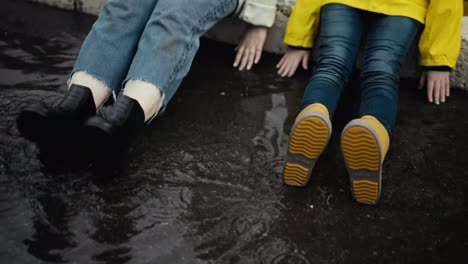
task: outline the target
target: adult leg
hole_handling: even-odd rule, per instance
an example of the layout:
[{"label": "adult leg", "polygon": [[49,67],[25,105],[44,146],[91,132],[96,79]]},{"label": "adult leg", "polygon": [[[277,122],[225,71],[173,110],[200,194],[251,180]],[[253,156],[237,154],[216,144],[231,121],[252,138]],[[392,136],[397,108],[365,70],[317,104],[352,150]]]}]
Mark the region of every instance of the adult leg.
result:
[{"label": "adult leg", "polygon": [[420,26],[419,22],[409,18],[396,16],[375,15],[368,33],[364,57],[364,62],[362,74],[360,118],[352,121],[345,127],[342,136],[342,150],[350,177],[351,190],[355,199],[361,203],[376,204],[380,198],[382,173],[382,164],[389,148],[391,131],[395,122],[398,94],[398,85],[400,74],[400,67],[410,45],[413,41]]},{"label": "adult leg", "polygon": [[38,143],[42,153],[52,153],[58,157],[49,160],[56,160],[60,164],[73,159],[73,155],[79,155],[82,144],[81,140],[80,127],[89,117],[96,114],[96,110],[108,98],[111,90],[118,90],[122,81],[125,77],[136,50],[138,43],[147,21],[153,10],[158,0],[109,0],[103,9],[101,14],[84,42],[74,68],[72,77],[69,83],[70,88],[58,105],[52,108],[40,102],[30,105],[21,112],[18,118],[18,128],[24,136]]},{"label": "adult leg", "polygon": [[124,94],[137,100],[144,109],[146,121],[159,111],[162,105],[167,105],[177,90],[181,82],[189,70],[200,43],[200,38],[206,31],[235,10],[238,0],[160,0],[147,24],[139,44],[138,49],[126,78]]},{"label": "adult leg", "polygon": [[112,166],[117,163],[124,164],[123,160],[131,142],[137,131],[144,123],[150,121],[163,104],[167,104],[188,72],[199,45],[199,39],[208,29],[234,11],[238,0],[159,0],[152,13],[146,25],[139,42],[137,51],[133,59],[124,84],[124,91],[118,97],[111,110],[111,114],[107,118],[97,117],[90,118],[85,125],[89,134],[94,138],[95,168],[103,172],[108,173]]},{"label": "adult leg", "polygon": [[[109,0],[104,7],[101,14],[88,35],[81,49],[75,65],[70,83],[70,89],[58,106],[52,109],[45,104],[37,103],[25,109],[19,116],[18,123],[21,132],[30,139],[40,141],[48,137],[51,132],[59,130],[72,124],[76,125],[96,112],[96,108],[102,105],[109,95],[111,90],[118,90],[122,81],[125,77],[134,55],[142,32],[158,0],[136,0],[132,1],[122,0]],[[71,123],[67,126],[61,124],[65,121]]]},{"label": "adult leg", "polygon": [[70,84],[78,84],[86,86],[92,90],[97,108],[103,103],[111,91],[116,92],[121,88],[121,84],[127,73],[137,49],[139,40],[151,15],[158,0],[109,0],[105,5],[97,21],[93,26],[84,43],[81,49],[74,68]]},{"label": "adult leg", "polygon": [[284,171],[284,182],[289,185],[296,186],[304,186],[308,181],[315,163],[327,145],[330,138],[332,129],[330,120],[349,77],[354,65],[360,43],[363,26],[362,11],[341,4],[330,4],[323,7],[321,13],[319,40],[319,57],[317,66],[307,86],[300,108],[300,112],[291,131]]}]

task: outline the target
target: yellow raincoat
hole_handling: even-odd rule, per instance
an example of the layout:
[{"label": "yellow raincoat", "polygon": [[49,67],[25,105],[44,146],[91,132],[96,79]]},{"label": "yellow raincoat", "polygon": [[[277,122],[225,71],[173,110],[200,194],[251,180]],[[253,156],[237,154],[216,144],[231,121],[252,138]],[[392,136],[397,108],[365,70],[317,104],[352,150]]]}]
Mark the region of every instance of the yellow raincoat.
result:
[{"label": "yellow raincoat", "polygon": [[425,25],[420,40],[419,47],[421,58],[419,63],[423,66],[447,66],[454,68],[460,52],[461,44],[461,28],[463,12],[463,0],[297,0],[296,4],[289,20],[286,32],[285,43],[291,46],[302,47],[308,48],[313,47],[316,33],[318,32],[320,9],[324,5],[332,3],[339,3],[352,7],[376,13],[388,15],[409,17],[418,21]]}]

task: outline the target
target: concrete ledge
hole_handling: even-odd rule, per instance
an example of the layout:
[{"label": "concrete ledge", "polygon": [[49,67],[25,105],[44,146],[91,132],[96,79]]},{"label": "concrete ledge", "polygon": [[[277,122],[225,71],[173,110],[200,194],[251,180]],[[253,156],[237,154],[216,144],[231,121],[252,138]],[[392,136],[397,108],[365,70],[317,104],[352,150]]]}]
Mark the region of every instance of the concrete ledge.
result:
[{"label": "concrete ledge", "polygon": [[[287,47],[282,43],[285,28],[289,16],[296,0],[279,0],[278,7],[277,18],[275,24],[271,29],[265,47],[266,51],[278,54],[283,54]],[[227,19],[216,26],[206,34],[206,37],[216,40],[232,44],[237,44],[248,26],[247,24],[235,19]],[[460,88],[468,91],[468,17],[464,17],[463,26],[463,38],[462,49],[457,68],[453,72],[451,82],[453,87]],[[30,1],[47,4],[53,6],[95,15],[98,15],[106,0],[30,0]],[[420,72],[419,68],[417,64],[418,58],[418,53],[417,46],[413,45],[405,62],[402,69],[402,78],[419,78]]]}]

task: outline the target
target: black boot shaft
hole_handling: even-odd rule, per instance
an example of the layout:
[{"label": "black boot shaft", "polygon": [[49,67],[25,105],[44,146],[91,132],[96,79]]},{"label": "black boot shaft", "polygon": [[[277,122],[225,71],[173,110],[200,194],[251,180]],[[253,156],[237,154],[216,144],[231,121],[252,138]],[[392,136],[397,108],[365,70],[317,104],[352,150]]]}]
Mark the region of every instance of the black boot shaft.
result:
[{"label": "black boot shaft", "polygon": [[90,159],[84,154],[87,149],[84,148],[84,142],[81,131],[81,125],[90,117],[96,114],[96,109],[91,90],[87,87],[76,85],[72,85],[69,90],[56,107],[51,107],[41,102],[39,102],[29,105],[19,114],[17,122],[18,129],[22,135],[38,144],[40,151],[39,159],[50,169],[66,170],[70,168],[76,168],[86,166]]},{"label": "black boot shaft", "polygon": [[121,94],[120,94],[113,106],[109,110],[109,114],[107,117],[95,116],[88,119],[84,126],[87,139],[88,151],[92,157],[94,170],[98,177],[113,177],[109,175],[117,174],[125,166],[131,143],[140,129],[144,126],[145,117],[144,112],[140,105],[136,100]]},{"label": "black boot shaft", "polygon": [[95,114],[96,113],[96,109],[93,97],[91,90],[87,87],[79,85],[72,84],[68,92],[56,108],[54,112],[62,112],[75,113],[80,116],[87,118]]},{"label": "black boot shaft", "polygon": [[121,94],[116,101],[112,108],[112,112],[108,118],[108,120],[112,123],[119,127],[119,129],[123,136],[131,138],[134,137],[135,133],[144,125],[145,117],[144,112],[137,100]]},{"label": "black boot shaft", "polygon": [[86,87],[78,85],[72,85],[69,90],[56,107],[50,107],[42,102],[38,102],[27,106],[23,110],[19,115],[17,120],[18,128],[23,136],[31,140],[40,143],[52,141],[56,141],[58,137],[63,137],[63,135],[68,135],[78,127],[83,124],[83,122],[96,113],[96,109],[91,90]]}]

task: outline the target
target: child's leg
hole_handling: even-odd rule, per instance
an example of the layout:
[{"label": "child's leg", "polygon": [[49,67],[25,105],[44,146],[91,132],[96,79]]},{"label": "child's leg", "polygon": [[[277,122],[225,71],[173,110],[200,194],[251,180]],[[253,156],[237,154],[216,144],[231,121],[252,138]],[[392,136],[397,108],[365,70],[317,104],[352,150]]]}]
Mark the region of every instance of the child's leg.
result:
[{"label": "child's leg", "polygon": [[315,70],[308,84],[299,110],[301,110],[314,103],[321,103],[326,107],[332,117],[340,97],[352,71],[356,59],[360,44],[363,27],[363,20],[362,11],[340,4],[330,4],[323,7],[321,12],[320,29],[318,39],[319,56]]},{"label": "child's leg", "polygon": [[73,70],[73,75],[69,84],[78,84],[88,86],[93,91],[95,102],[98,108],[104,102],[105,98],[111,92],[105,90],[117,91],[121,88],[121,84],[127,73],[136,51],[140,37],[158,1],[159,0],[109,0],[105,5],[99,17],[93,26],[84,43],[81,49]]},{"label": "child's leg", "polygon": [[[149,119],[160,110],[159,106],[167,104],[175,93],[183,79],[187,74],[199,46],[199,39],[206,31],[235,10],[238,0],[159,0],[143,33],[135,56],[126,79],[124,94],[137,100],[141,105],[145,113],[145,121]],[[158,93],[143,91],[151,86]],[[140,80],[150,85],[140,85],[134,80]],[[146,100],[141,99],[141,94],[146,94]]]},{"label": "child's leg", "polygon": [[361,99],[360,116],[370,115],[376,117],[382,124],[390,135],[395,123],[398,97],[398,85],[400,77],[400,69],[403,61],[409,48],[416,36],[420,28],[421,24],[414,20],[405,17],[380,15],[376,17],[371,26],[367,37],[364,55],[363,67],[361,75]]},{"label": "child's leg", "polygon": [[365,49],[362,77],[362,89],[360,114],[361,118],[351,121],[345,128],[342,135],[342,150],[350,176],[350,183],[354,198],[359,202],[369,204],[376,204],[380,197],[381,190],[382,164],[389,146],[391,130],[395,122],[397,103],[399,77],[401,64],[408,49],[417,34],[420,24],[416,21],[403,17],[377,15],[370,28]]},{"label": "child's leg", "polygon": [[344,5],[330,4],[322,8],[319,41],[319,58],[317,66],[307,87],[300,109],[301,110],[291,131],[284,171],[284,181],[287,185],[298,186],[304,186],[308,181],[315,163],[327,145],[331,135],[332,129],[330,118],[334,111],[341,94],[352,70],[359,47],[363,24],[361,11]]}]

